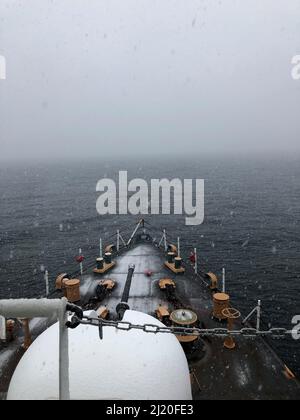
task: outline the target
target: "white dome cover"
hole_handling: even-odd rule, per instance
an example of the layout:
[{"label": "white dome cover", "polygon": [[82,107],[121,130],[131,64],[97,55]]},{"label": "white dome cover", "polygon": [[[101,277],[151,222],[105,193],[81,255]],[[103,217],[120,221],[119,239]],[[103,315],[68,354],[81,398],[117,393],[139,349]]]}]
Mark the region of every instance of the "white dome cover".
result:
[{"label": "white dome cover", "polygon": [[[79,399],[98,400],[102,399],[137,400],[188,400],[192,399],[188,364],[183,350],[176,337],[171,334],[158,334],[146,333],[139,330],[121,331],[111,327],[104,327],[104,339],[100,341],[97,327],[80,325],[77,329],[69,331],[70,385],[71,399]],[[8,394],[8,400],[41,400],[58,399],[58,323],[40,335],[23,357],[16,370],[11,382]],[[163,326],[157,319],[142,313],[128,310],[122,320],[139,324],[153,324]]]}]

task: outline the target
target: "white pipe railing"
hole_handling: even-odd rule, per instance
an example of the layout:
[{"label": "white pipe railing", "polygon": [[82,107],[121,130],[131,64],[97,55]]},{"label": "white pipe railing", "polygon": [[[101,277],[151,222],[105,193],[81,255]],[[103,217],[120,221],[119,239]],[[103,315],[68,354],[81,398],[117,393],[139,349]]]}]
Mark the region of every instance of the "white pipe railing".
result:
[{"label": "white pipe railing", "polygon": [[164,245],[165,251],[166,253],[168,249],[167,240],[167,235],[166,230],[165,228],[163,232],[164,234],[163,238],[164,240]]},{"label": "white pipe railing", "polygon": [[162,244],[164,239],[164,232],[158,244],[158,247],[161,247]]},{"label": "white pipe railing", "polygon": [[103,243],[102,238],[100,238],[99,243],[99,255],[101,259],[103,256]]},{"label": "white pipe railing", "polygon": [[224,267],[222,270],[222,292],[225,293],[226,291],[226,271]]},{"label": "white pipe railing", "polygon": [[249,314],[242,322],[242,324],[245,324],[248,320],[252,318],[252,317],[256,312],[257,317],[256,318],[256,327],[257,331],[260,331],[261,321],[262,304],[261,300],[258,300],[258,304],[257,305]]},{"label": "white pipe railing", "polygon": [[[80,273],[82,277],[83,274],[83,270],[84,272],[83,267],[83,261],[80,261]],[[79,256],[82,257],[82,250],[80,247],[79,252]]]},{"label": "white pipe railing", "polygon": [[46,269],[44,277],[45,281],[46,293],[46,297],[48,297],[50,292],[49,285],[49,273]]},{"label": "white pipe railing", "polygon": [[0,315],[0,339],[1,341],[5,341],[6,339],[6,321],[5,317]]},{"label": "white pipe railing", "polygon": [[194,248],[195,263],[194,268],[196,276],[198,272],[198,257],[197,248]]},{"label": "white pipe railing", "polygon": [[59,396],[60,400],[70,400],[69,377],[69,360],[68,337],[68,328],[65,326],[68,319],[67,312],[67,300],[64,298],[53,300],[43,299],[39,300],[35,299],[5,300],[0,300],[0,316],[4,318],[25,318],[29,319],[38,317],[43,318],[49,318],[56,314],[59,323]]},{"label": "white pipe railing", "polygon": [[258,300],[257,313],[257,322],[256,327],[258,331],[260,331],[261,317],[261,300]]},{"label": "white pipe railing", "polygon": [[117,230],[117,252],[121,251],[120,250],[120,232],[121,231]]}]

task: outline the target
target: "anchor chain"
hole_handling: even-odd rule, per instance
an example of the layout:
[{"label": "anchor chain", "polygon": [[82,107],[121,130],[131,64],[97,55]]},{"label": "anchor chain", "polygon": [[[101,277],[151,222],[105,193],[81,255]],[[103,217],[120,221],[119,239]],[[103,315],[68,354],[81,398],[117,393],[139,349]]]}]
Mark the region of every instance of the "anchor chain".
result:
[{"label": "anchor chain", "polygon": [[104,327],[111,327],[117,330],[127,332],[133,330],[139,330],[146,333],[159,334],[172,334],[176,336],[196,336],[204,338],[209,337],[225,338],[229,336],[237,337],[240,336],[246,338],[250,338],[267,337],[275,339],[282,339],[292,335],[293,331],[283,328],[273,328],[263,331],[252,328],[243,328],[239,330],[233,330],[231,331],[226,328],[200,329],[200,328],[172,327],[162,327],[152,324],[139,325],[128,322],[120,321],[109,321],[102,319],[89,317],[85,316],[81,319],[75,315],[71,318],[73,324],[94,326],[99,328],[99,333],[100,339],[103,339],[103,331]]}]

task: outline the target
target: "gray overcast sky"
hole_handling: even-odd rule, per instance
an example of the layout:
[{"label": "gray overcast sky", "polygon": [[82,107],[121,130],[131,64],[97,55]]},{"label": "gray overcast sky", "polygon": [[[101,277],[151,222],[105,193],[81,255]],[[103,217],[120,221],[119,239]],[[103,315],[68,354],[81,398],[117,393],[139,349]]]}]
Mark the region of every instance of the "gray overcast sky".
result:
[{"label": "gray overcast sky", "polygon": [[300,52],[300,0],[14,0],[0,0],[0,54],[5,56],[7,61],[7,81],[0,80],[0,159],[31,158],[57,158],[85,156],[121,155],[149,153],[166,153],[171,150],[178,153],[234,152],[300,150],[300,82],[291,78],[291,58]]}]

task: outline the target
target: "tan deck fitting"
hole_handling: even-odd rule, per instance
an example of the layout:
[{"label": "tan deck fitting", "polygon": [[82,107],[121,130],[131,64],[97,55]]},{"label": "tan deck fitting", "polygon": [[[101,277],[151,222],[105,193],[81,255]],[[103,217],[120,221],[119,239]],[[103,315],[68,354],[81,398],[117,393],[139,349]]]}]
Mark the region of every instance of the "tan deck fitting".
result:
[{"label": "tan deck fitting", "polygon": [[97,311],[98,318],[104,319],[108,319],[107,318],[109,314],[109,311],[107,307],[105,306],[101,306]]},{"label": "tan deck fitting", "polygon": [[[222,314],[228,321],[228,330],[230,333],[233,329],[235,320],[241,317],[241,314],[237,309],[229,307],[230,308],[223,309]],[[224,342],[224,347],[229,350],[233,350],[236,348],[236,344],[232,335],[229,333]]]},{"label": "tan deck fitting", "polygon": [[16,324],[14,320],[8,320],[6,323],[6,330],[9,332],[13,332],[15,327],[15,323]]},{"label": "tan deck fitting", "polygon": [[218,280],[217,276],[213,273],[212,272],[208,272],[207,275],[210,279],[211,281],[210,288],[211,290],[215,290],[218,289]]},{"label": "tan deck fitting", "polygon": [[105,247],[105,254],[108,253],[112,253],[114,248],[114,246],[115,245],[111,244]]},{"label": "tan deck fitting", "polygon": [[69,278],[67,273],[62,273],[64,274],[61,274],[57,277],[56,282],[56,288],[57,290],[61,290],[65,288],[65,284],[64,284],[66,280],[70,279]]},{"label": "tan deck fitting", "polygon": [[197,340],[199,336],[197,333],[196,335],[190,336],[177,336],[177,339],[182,343],[189,343],[193,342]]},{"label": "tan deck fitting", "polygon": [[96,268],[92,271],[96,274],[103,274],[109,271],[114,267],[115,267],[116,263],[114,262],[110,263],[112,264],[108,264],[104,263],[104,265],[103,269],[98,269]]},{"label": "tan deck fitting", "polygon": [[172,252],[177,255],[178,252],[177,247],[178,246],[172,245],[174,244],[169,244],[168,249],[169,247],[170,252]]},{"label": "tan deck fitting", "polygon": [[30,329],[29,323],[29,319],[25,318],[21,318],[19,319],[23,326],[24,334],[24,341],[22,345],[22,347],[24,350],[28,350],[32,343],[32,339]]},{"label": "tan deck fitting", "polygon": [[284,368],[285,368],[283,374],[284,372],[285,377],[289,380],[293,380],[297,378],[296,377],[294,373],[285,365]]},{"label": "tan deck fitting", "polygon": [[168,317],[169,319],[170,314],[167,307],[162,305],[159,305],[159,306],[156,311],[157,318],[160,320],[161,320],[166,317]]},{"label": "tan deck fitting", "polygon": [[185,273],[185,268],[183,267],[179,268],[181,269],[176,269],[175,266],[175,262],[174,264],[170,264],[170,263],[166,261],[165,264],[166,267],[174,273],[177,274],[181,274]]},{"label": "tan deck fitting", "polygon": [[219,320],[219,321],[228,319],[225,317],[222,311],[229,308],[230,304],[230,296],[224,293],[215,293],[213,297],[214,308],[213,311],[213,316],[214,318]]},{"label": "tan deck fitting", "polygon": [[174,286],[172,287],[176,288],[176,285],[172,279],[164,278],[166,279],[161,279],[159,282],[159,286],[162,290],[166,289],[166,286]]},{"label": "tan deck fitting", "polygon": [[108,279],[101,281],[100,284],[101,285],[105,287],[106,287],[107,290],[113,290],[115,286],[115,282],[114,281],[110,279]]},{"label": "tan deck fitting", "polygon": [[65,295],[69,302],[73,303],[78,302],[79,302],[81,298],[80,293],[80,280],[76,279],[72,279],[70,280],[66,280],[65,283]]}]

